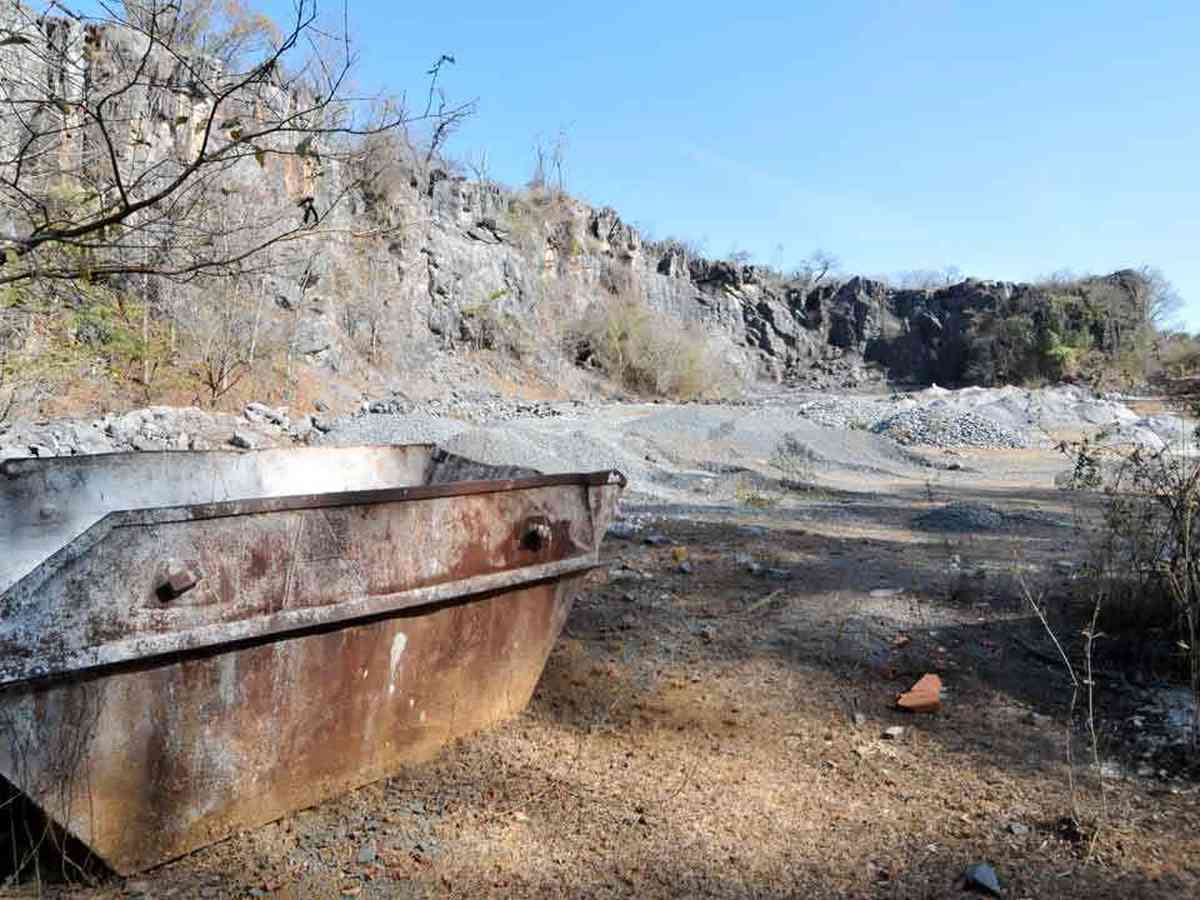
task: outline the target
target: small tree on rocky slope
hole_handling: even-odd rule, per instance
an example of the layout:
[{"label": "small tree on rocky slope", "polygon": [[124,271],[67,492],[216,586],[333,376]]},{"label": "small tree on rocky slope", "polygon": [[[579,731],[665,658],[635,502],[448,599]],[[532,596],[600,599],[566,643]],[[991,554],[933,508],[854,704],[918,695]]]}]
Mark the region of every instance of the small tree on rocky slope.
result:
[{"label": "small tree on rocky slope", "polygon": [[[19,4],[0,12],[0,286],[102,279],[141,274],[188,280],[198,276],[239,274],[251,269],[265,248],[306,235],[355,187],[350,167],[337,165],[354,151],[357,137],[395,131],[415,120],[460,117],[466,109],[443,103],[410,117],[401,103],[365,101],[351,95],[348,82],[354,59],[348,40],[318,26],[316,0],[296,0],[294,17],[279,29],[230,0],[130,0],[120,5],[100,1],[97,15],[42,16]],[[227,219],[219,210],[238,186],[259,180],[264,169],[283,185],[276,202],[258,205],[239,220],[237,235],[221,230]]]}]

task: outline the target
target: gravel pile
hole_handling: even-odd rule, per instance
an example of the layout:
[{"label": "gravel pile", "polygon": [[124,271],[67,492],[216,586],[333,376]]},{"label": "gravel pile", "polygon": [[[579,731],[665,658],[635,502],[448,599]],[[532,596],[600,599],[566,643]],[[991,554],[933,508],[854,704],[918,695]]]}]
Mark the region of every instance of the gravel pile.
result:
[{"label": "gravel pile", "polygon": [[1128,421],[1121,421],[1101,429],[1094,437],[1097,446],[1114,447],[1126,447],[1137,446],[1154,453],[1167,450],[1182,454],[1194,454],[1198,451],[1196,435],[1192,427],[1178,417],[1166,413]]},{"label": "gravel pile", "polygon": [[1020,528],[1024,526],[1066,528],[1072,527],[1072,521],[1035,509],[1005,512],[990,505],[959,501],[916,515],[913,521],[915,527],[930,531],[966,532],[994,530],[1004,527]]},{"label": "gravel pile", "polygon": [[69,419],[18,422],[0,431],[0,458],[49,457],[132,451],[201,450],[227,448],[232,445],[235,433],[241,437],[240,447],[262,447],[288,443],[313,427],[311,416],[297,423],[290,422],[285,411],[250,403],[241,416],[192,408],[150,407],[91,420]]},{"label": "gravel pile", "polygon": [[952,503],[937,509],[930,510],[915,517],[914,524],[920,529],[933,531],[969,532],[1000,529],[1005,523],[1005,516],[1003,512],[987,505],[960,502]]},{"label": "gravel pile", "polygon": [[443,444],[455,436],[471,428],[471,424],[463,420],[424,413],[413,413],[407,415],[391,414],[358,415],[335,419],[323,424],[323,430],[310,440],[315,445],[353,446],[358,445],[387,445],[421,443]]},{"label": "gravel pile", "polygon": [[877,423],[871,429],[874,433],[888,437],[903,445],[920,445],[938,447],[1006,448],[1011,449],[1027,448],[1043,443],[1045,439],[1026,428],[1011,428],[972,412],[941,410],[917,407],[899,412]]},{"label": "gravel pile", "polygon": [[399,396],[363,402],[359,415],[423,416],[430,418],[451,418],[478,424],[512,421],[516,419],[550,419],[579,414],[587,405],[581,401],[554,402],[515,400],[484,392],[451,390],[445,398],[414,400]]},{"label": "gravel pile", "polygon": [[849,397],[825,397],[803,402],[795,407],[796,413],[818,425],[829,428],[870,429],[882,419],[895,412],[898,407],[912,406],[912,401],[896,401]]}]

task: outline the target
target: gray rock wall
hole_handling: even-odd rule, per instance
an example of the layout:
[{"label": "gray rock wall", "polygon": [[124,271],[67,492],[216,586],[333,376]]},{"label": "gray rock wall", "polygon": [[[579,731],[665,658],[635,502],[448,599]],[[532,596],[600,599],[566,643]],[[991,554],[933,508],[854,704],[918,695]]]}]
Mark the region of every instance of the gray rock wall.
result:
[{"label": "gray rock wall", "polygon": [[[1034,314],[1047,299],[1029,286],[973,281],[934,291],[900,291],[860,277],[812,289],[750,265],[691,257],[682,247],[648,243],[611,208],[596,209],[552,192],[516,192],[424,166],[419,154],[397,142],[379,176],[357,185],[363,169],[331,158],[315,171],[310,160],[271,154],[266,164],[242,163],[229,175],[232,204],[250,204],[294,216],[296,199],[312,195],[325,217],[317,235],[275,250],[270,269],[256,281],[255,327],[307,364],[336,371],[360,364],[400,371],[417,367],[433,353],[492,344],[524,353],[554,353],[570,323],[594,306],[630,297],[703,329],[731,366],[750,379],[859,382],[867,376],[863,363],[874,363],[878,374],[904,381],[962,383],[972,357],[967,334],[976,315]],[[182,93],[165,105],[162,99],[134,93],[129,97],[127,142],[119,153],[173,159],[196,111],[180,106]],[[110,54],[128,52],[136,36],[97,31],[88,37],[89,54],[74,56],[45,76],[100,80]],[[41,49],[52,48],[76,25],[64,19],[42,21]],[[214,302],[201,286],[184,289],[183,309]],[[19,46],[6,48],[5,66],[21,66]]]}]

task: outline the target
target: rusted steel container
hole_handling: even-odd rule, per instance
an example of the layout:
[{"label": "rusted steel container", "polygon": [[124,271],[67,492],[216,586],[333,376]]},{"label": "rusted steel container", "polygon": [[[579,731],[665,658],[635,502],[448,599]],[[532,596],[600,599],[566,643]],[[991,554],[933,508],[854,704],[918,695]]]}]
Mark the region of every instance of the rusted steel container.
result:
[{"label": "rusted steel container", "polygon": [[12,460],[0,464],[0,775],[119,874],[135,872],[395,772],[402,764],[428,757],[448,741],[518,713],[529,700],[584,574],[593,567],[624,479],[618,472],[554,475],[484,466],[424,445],[398,447],[285,449],[254,452],[154,453]]}]

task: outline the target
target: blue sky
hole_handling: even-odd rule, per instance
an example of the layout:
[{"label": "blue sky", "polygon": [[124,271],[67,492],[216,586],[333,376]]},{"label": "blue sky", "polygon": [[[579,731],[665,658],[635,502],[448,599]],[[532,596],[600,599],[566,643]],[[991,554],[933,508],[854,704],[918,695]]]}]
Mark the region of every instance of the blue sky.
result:
[{"label": "blue sky", "polygon": [[[457,58],[444,83],[452,98],[478,97],[479,111],[448,148],[460,157],[486,148],[494,178],[515,185],[530,177],[534,136],[567,134],[567,188],[594,203],[610,205],[655,236],[701,239],[712,256],[743,248],[763,262],[789,266],[819,246],[836,254],[849,272],[882,273],[952,265],[975,276],[1024,280],[1059,269],[1101,272],[1144,263],[1160,267],[1185,296],[1185,324],[1200,328],[1200,3],[967,3],[963,2],[819,3],[592,2],[396,4],[382,0],[349,0],[350,24],[361,54],[362,84],[420,93],[424,69],[443,51]],[[263,8],[282,12],[290,0],[268,0]]]}]

